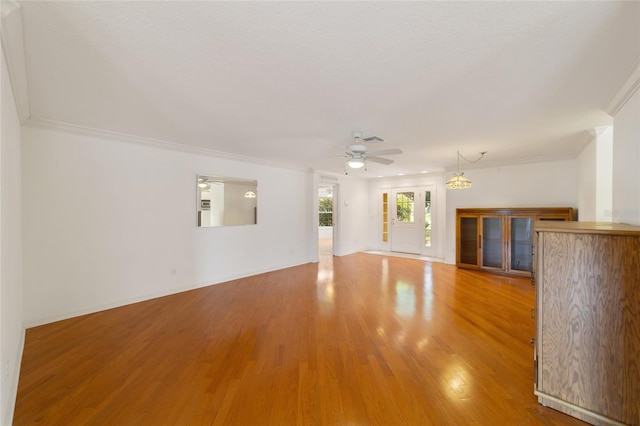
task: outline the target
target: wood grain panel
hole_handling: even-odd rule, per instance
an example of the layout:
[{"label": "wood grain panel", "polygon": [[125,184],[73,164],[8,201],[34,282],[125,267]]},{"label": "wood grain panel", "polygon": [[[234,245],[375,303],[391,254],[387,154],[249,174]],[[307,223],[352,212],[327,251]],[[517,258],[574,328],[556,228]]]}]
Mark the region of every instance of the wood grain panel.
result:
[{"label": "wood grain panel", "polygon": [[[607,354],[622,353],[623,339],[621,332],[622,321],[619,306],[606,306],[615,302],[611,296],[619,293],[619,280],[613,280],[608,271],[591,265],[607,265],[595,257],[611,252],[609,239],[595,239],[592,235],[550,234],[545,235],[544,284],[543,307],[542,315],[545,319],[542,335],[545,354],[542,370],[544,386],[542,390],[573,404],[590,407],[598,413],[620,416],[621,406],[610,406],[603,396],[611,396],[611,404],[620,404],[622,397],[619,386],[623,379],[621,359],[607,359]],[[612,318],[606,317],[608,311],[617,312]],[[594,365],[604,367],[594,370]],[[569,253],[572,259],[566,258]]]},{"label": "wood grain panel", "polygon": [[540,304],[538,316],[539,326],[538,350],[540,363],[538,388],[541,392],[625,424],[640,424],[638,409],[640,402],[640,380],[638,356],[640,352],[640,285],[640,237],[566,232],[542,232],[540,240],[540,274],[539,278]]},{"label": "wood grain panel", "polygon": [[65,425],[521,425],[578,425],[582,422],[538,404],[533,392],[532,349],[529,340],[535,329],[529,314],[535,292],[527,279],[500,276],[411,259],[362,254],[337,257],[325,256],[319,264],[306,264],[29,329],[27,333],[14,419],[15,426],[34,424]]},{"label": "wood grain panel", "polygon": [[616,258],[622,260],[622,297],[623,321],[622,332],[624,336],[624,367],[625,371],[623,385],[623,419],[630,424],[640,425],[640,237],[630,237],[614,237],[619,243],[621,250],[615,254]]}]

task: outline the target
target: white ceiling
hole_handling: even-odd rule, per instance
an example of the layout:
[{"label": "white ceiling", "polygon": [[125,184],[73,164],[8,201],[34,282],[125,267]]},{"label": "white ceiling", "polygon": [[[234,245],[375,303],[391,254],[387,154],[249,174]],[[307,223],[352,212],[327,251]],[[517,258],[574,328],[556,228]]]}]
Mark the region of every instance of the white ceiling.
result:
[{"label": "white ceiling", "polygon": [[339,148],[350,144],[354,129],[387,140],[371,149],[402,148],[404,155],[393,156],[394,165],[369,164],[368,170],[351,173],[370,177],[456,168],[456,150],[473,159],[479,151],[488,151],[483,164],[503,164],[540,159],[575,157],[590,139],[589,130],[612,123],[604,108],[640,59],[640,2],[336,2],[90,1],[26,1],[21,3],[30,112],[32,117],[176,143],[296,166],[336,172],[345,171]]}]

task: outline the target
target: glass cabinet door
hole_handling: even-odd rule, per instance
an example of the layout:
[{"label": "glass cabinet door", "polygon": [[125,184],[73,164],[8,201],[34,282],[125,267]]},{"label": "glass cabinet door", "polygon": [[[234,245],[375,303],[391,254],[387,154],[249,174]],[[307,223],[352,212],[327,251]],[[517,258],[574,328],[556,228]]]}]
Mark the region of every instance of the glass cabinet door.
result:
[{"label": "glass cabinet door", "polygon": [[516,271],[532,272],[532,235],[533,219],[524,217],[520,218],[512,217],[510,220],[510,245],[511,249],[510,258],[510,269]]},{"label": "glass cabinet door", "polygon": [[482,217],[482,266],[484,267],[503,268],[503,219],[500,217]]},{"label": "glass cabinet door", "polygon": [[470,265],[478,265],[478,217],[460,217],[459,224],[459,263]]}]

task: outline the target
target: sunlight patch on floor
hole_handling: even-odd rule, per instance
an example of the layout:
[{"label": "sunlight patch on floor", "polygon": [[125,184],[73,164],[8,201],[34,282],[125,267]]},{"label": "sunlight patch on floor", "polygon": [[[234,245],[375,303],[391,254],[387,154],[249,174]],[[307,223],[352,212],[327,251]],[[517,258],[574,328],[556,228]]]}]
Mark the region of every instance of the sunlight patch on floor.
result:
[{"label": "sunlight patch on floor", "polygon": [[408,258],[426,261],[437,262],[443,263],[444,259],[443,258],[428,256],[406,253],[386,251],[374,250],[368,250],[363,253],[369,254],[373,254],[378,255],[395,257]]}]

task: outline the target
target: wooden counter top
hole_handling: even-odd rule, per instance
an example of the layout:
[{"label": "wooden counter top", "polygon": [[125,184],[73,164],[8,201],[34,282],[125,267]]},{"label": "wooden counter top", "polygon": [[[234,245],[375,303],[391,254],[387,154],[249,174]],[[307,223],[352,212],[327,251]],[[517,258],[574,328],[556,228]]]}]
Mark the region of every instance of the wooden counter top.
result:
[{"label": "wooden counter top", "polygon": [[636,226],[627,224],[612,223],[606,222],[580,222],[558,221],[535,221],[534,228],[536,232],[578,233],[599,234],[619,235],[640,236],[640,226]]}]

